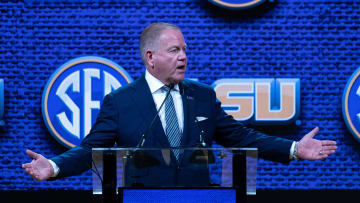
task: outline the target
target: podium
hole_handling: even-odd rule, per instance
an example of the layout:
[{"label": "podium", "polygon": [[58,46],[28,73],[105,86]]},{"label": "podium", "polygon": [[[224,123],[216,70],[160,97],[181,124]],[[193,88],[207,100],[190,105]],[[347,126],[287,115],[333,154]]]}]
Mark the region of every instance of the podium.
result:
[{"label": "podium", "polygon": [[[123,202],[123,191],[126,189],[226,189],[234,189],[236,193],[236,202],[240,203],[246,202],[246,195],[256,195],[257,148],[93,148],[92,153],[92,170],[93,194],[102,195],[104,203]],[[173,152],[175,149],[180,151],[180,157],[175,157]]]}]

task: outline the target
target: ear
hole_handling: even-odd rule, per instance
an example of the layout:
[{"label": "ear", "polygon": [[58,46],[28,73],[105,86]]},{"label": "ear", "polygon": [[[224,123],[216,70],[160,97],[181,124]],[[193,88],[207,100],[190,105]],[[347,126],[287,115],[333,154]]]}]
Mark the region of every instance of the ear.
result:
[{"label": "ear", "polygon": [[148,49],[145,53],[145,55],[146,61],[149,66],[149,67],[153,69],[154,68],[154,64],[153,55],[151,51],[149,50]]}]

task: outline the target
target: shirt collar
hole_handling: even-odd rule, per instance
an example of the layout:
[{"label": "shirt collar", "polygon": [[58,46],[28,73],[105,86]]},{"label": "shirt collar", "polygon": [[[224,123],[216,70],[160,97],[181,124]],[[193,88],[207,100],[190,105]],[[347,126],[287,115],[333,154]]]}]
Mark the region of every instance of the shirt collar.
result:
[{"label": "shirt collar", "polygon": [[[149,86],[150,90],[152,94],[154,93],[163,87],[165,84],[160,81],[160,80],[155,77],[149,72],[148,71],[147,69],[145,73],[145,78]],[[180,85],[176,84],[173,89],[174,90],[179,91],[179,86]]]}]

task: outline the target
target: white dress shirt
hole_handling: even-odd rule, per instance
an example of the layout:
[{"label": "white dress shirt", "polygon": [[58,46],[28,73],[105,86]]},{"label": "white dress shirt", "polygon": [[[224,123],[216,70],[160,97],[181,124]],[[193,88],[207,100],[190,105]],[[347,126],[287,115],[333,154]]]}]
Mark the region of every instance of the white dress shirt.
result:
[{"label": "white dress shirt", "polygon": [[[166,84],[163,83],[152,75],[146,70],[145,74],[145,78],[148,84],[156,106],[156,108],[158,111],[165,98],[167,92],[161,88]],[[172,96],[178,120],[180,131],[183,132],[184,120],[183,105],[181,96],[178,84],[176,84],[170,94]],[[165,133],[166,131],[165,108],[165,106],[163,106],[159,113],[159,115],[164,131]]]}]

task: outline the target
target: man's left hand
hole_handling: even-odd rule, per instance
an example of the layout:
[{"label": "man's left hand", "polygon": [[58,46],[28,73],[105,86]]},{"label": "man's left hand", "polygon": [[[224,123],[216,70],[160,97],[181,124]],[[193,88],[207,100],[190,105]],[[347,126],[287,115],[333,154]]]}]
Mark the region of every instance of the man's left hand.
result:
[{"label": "man's left hand", "polygon": [[314,139],[314,136],[318,133],[319,129],[320,128],[316,127],[309,133],[304,136],[298,143],[298,150],[297,154],[298,158],[308,160],[322,160],[326,158],[330,155],[336,152],[337,146],[335,141],[327,140],[320,140]]}]

